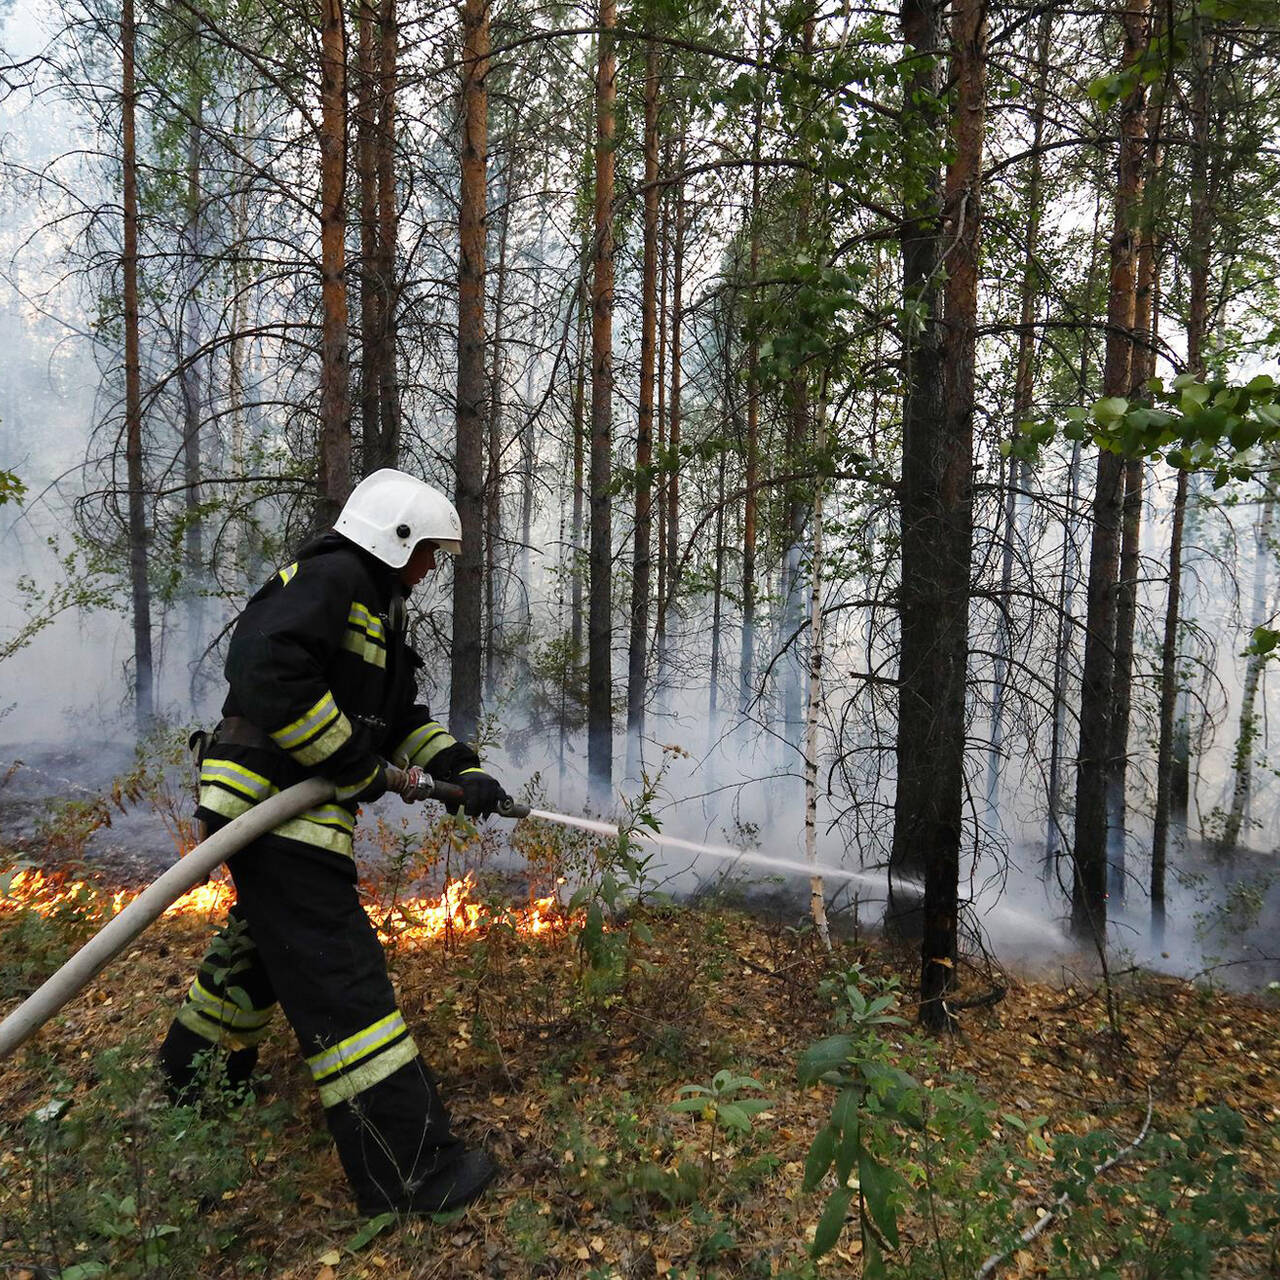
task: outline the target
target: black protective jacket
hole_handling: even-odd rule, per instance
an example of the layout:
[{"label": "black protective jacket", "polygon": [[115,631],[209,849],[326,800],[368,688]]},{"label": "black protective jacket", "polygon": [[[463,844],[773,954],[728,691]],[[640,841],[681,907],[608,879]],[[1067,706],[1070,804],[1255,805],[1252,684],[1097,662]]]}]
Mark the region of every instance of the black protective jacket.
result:
[{"label": "black protective jacket", "polygon": [[357,798],[376,785],[382,760],[423,766],[434,776],[451,780],[480,761],[471,747],[457,742],[416,698],[416,672],[423,663],[406,642],[403,589],[395,572],[334,531],[305,546],[296,562],[279,571],[251,599],[233,630],[225,671],[230,686],[221,721],[202,762],[198,817],[215,826],[298,781],[317,774],[336,782],[336,802],[316,807],[274,829],[273,836],[350,858]]}]

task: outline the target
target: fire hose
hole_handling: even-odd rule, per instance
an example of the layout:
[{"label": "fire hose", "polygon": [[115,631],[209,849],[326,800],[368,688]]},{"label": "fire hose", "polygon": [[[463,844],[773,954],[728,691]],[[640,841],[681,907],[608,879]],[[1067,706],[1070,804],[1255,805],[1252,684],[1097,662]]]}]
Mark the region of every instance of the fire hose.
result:
[{"label": "fire hose", "polygon": [[[334,783],[315,776],[263,800],[215,832],[170,867],[112,919],[44,983],[0,1023],[0,1061],[24,1043],[184,893],[205,880],[212,871],[245,846],[302,812],[334,799]],[[401,770],[387,766],[388,789],[413,800],[435,799],[449,805],[462,805],[462,788],[438,781],[416,770],[417,776],[408,778]],[[529,816],[529,807],[506,798],[498,807],[499,816],[517,818]]]}]

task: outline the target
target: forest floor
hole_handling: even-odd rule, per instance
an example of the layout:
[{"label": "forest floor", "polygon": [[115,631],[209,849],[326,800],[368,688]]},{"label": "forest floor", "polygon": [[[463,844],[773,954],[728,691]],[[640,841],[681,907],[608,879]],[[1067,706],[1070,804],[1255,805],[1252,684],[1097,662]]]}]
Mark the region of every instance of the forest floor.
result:
[{"label": "forest floor", "polygon": [[[217,920],[199,909],[165,917],[21,1050],[0,1064],[0,1275],[16,1278],[277,1276],[313,1280],[455,1277],[675,1277],[976,1276],[989,1254],[1009,1252],[993,1273],[1013,1277],[1280,1277],[1280,1002],[1132,970],[1103,981],[1082,962],[1033,979],[962,964],[956,1034],[930,1041],[914,1033],[912,956],[876,937],[844,938],[828,958],[808,928],[753,916],[726,902],[641,903],[588,939],[581,915],[556,912],[536,935],[503,913],[414,942],[403,880],[372,879],[368,898],[381,919],[402,1008],[468,1143],[486,1145],[503,1165],[500,1181],[470,1209],[434,1221],[356,1218],[311,1085],[283,1024],[264,1047],[255,1099],[243,1104],[212,1095],[199,1111],[164,1106],[150,1063]],[[49,864],[54,855],[27,836],[0,852],[0,1001],[4,1015],[101,922],[114,887],[96,867],[93,883],[38,911],[2,874],[17,854]],[[807,1049],[841,1032],[858,1045],[843,1067],[906,1088],[914,1100],[895,1112],[884,1088],[857,1096],[859,1156],[844,1199],[831,1172],[804,1179],[811,1144],[831,1119],[838,1090],[796,1076]],[[1064,1194],[1075,1204],[1033,1241],[1015,1248],[1016,1237]],[[883,993],[903,1024],[867,1021],[865,1001]],[[832,1249],[811,1260],[813,1236],[845,1220]],[[1142,1135],[1143,1142],[1102,1175],[1095,1167]],[[671,1109],[698,1084],[705,1107]],[[489,896],[510,892],[510,880],[493,879]]]}]

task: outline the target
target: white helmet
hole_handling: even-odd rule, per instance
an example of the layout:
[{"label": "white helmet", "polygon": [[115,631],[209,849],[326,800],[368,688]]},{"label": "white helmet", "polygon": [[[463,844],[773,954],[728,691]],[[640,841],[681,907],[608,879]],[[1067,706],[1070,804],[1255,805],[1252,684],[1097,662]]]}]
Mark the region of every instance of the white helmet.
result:
[{"label": "white helmet", "polygon": [[361,481],[348,498],[334,526],[336,530],[392,568],[403,568],[419,542],[429,540],[448,553],[458,555],[461,549],[461,524],[457,510],[445,495],[420,479],[393,469],[380,469]]}]

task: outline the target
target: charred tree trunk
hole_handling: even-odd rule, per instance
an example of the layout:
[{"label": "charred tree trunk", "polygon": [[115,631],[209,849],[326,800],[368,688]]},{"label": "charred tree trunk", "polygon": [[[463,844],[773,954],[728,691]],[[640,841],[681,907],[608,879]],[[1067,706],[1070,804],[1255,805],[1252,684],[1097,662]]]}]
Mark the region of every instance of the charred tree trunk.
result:
[{"label": "charred tree trunk", "polygon": [[592,288],[591,515],[590,576],[588,638],[588,773],[590,793],[595,803],[603,807],[611,797],[613,764],[611,570],[612,547],[610,509],[613,370],[612,333],[614,293],[613,222],[616,61],[613,32],[617,21],[616,0],[601,0],[596,97],[595,213],[595,255]]},{"label": "charred tree trunk", "polygon": [[[1080,727],[1071,924],[1075,936],[1105,946],[1107,917],[1107,792],[1114,686],[1124,464],[1118,454],[1100,450],[1094,497]],[[1130,392],[1136,296],[1137,219],[1141,197],[1146,125],[1145,86],[1140,82],[1123,100],[1115,216],[1110,248],[1110,282],[1103,392],[1110,396],[1127,396]],[[1123,69],[1132,66],[1146,46],[1149,14],[1148,0],[1132,0],[1122,15],[1124,34]]]},{"label": "charred tree trunk", "polygon": [[[947,659],[933,630],[940,616],[943,570],[935,555],[942,543],[941,475],[945,467],[940,429],[947,420],[942,375],[942,180],[934,161],[924,161],[915,177],[916,200],[905,208],[900,235],[905,324],[903,339],[903,456],[900,495],[901,549],[899,693],[896,754],[897,776],[887,925],[906,938],[923,934],[923,913],[919,887],[935,850],[959,841],[959,807],[941,806],[935,771],[943,712],[938,704],[947,689]],[[940,152],[935,109],[943,91],[943,10],[939,0],[904,0],[900,17],[912,64],[905,88],[903,130],[924,156]]]},{"label": "charred tree trunk", "polygon": [[339,0],[324,0],[321,40],[321,95],[320,152],[322,317],[320,407],[320,434],[317,523],[324,528],[334,523],[351,489],[351,442],[348,395],[348,310],[345,275],[346,111],[347,107],[345,14]]},{"label": "charred tree trunk", "polygon": [[632,591],[629,648],[627,724],[627,777],[638,780],[642,759],[641,741],[644,730],[644,709],[647,692],[647,672],[652,554],[652,485],[654,389],[657,312],[657,271],[659,203],[659,62],[656,42],[649,40],[646,49],[646,75],[644,93],[644,199],[640,370],[636,449],[636,485]]},{"label": "charred tree trunk", "polygon": [[[586,452],[586,386],[590,357],[588,347],[589,304],[585,278],[579,290],[577,322],[577,360],[572,399],[572,461],[573,481],[571,538],[571,645],[574,661],[579,663],[583,650],[583,599],[584,527],[586,500],[585,456]],[[585,266],[585,247],[582,259]]]},{"label": "charred tree trunk", "polygon": [[151,625],[151,599],[148,572],[148,531],[145,506],[145,478],[143,468],[141,374],[140,365],[138,275],[138,216],[136,118],[137,93],[135,67],[136,31],[133,0],[123,0],[121,18],[122,64],[121,112],[123,200],[123,250],[121,262],[124,299],[126,465],[128,488],[128,517],[127,526],[134,649],[134,706],[136,727],[139,739],[149,732],[154,722],[154,684]]},{"label": "charred tree trunk", "polygon": [[486,180],[487,146],[488,0],[466,0],[462,8],[463,29],[460,160],[458,351],[456,422],[456,502],[462,526],[461,552],[454,563],[452,674],[449,719],[451,731],[460,739],[474,738],[480,716],[482,661],[481,628],[484,524],[485,368]]}]

